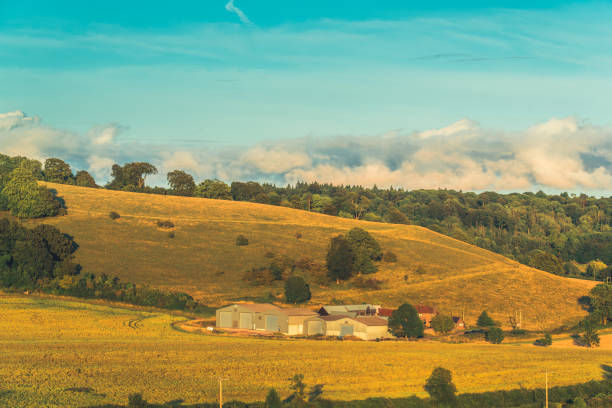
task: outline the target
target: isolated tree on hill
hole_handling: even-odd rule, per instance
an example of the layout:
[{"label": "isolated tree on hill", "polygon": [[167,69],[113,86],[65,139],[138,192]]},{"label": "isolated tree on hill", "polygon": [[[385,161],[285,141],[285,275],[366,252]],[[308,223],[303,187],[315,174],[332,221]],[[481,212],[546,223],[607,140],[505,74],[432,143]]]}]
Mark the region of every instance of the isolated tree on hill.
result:
[{"label": "isolated tree on hill", "polygon": [[232,200],[232,196],[230,186],[223,182],[219,180],[213,180],[207,179],[199,184],[195,189],[194,195],[198,197],[214,199]]},{"label": "isolated tree on hill", "polygon": [[383,254],[380,245],[367,231],[356,227],[349,231],[346,236],[347,241],[350,243],[354,257],[353,272],[361,274],[367,274],[374,273],[378,270],[373,261],[381,261]]},{"label": "isolated tree on hill", "polygon": [[598,347],[600,344],[600,340],[599,335],[593,324],[587,321],[585,323],[585,330],[582,336],[582,340],[585,346],[590,347]]},{"label": "isolated tree on hill", "polygon": [[123,166],[116,164],[112,165],[111,173],[112,181],[106,186],[109,188],[118,190],[131,187],[133,188],[142,189],[145,185],[145,179],[147,175],[157,174],[157,169],[154,165],[144,162],[131,162],[133,163],[128,163]]},{"label": "isolated tree on hill", "polygon": [[45,161],[44,168],[44,176],[46,181],[57,183],[68,184],[73,184],[74,178],[70,166],[62,160],[57,158],[50,158]]},{"label": "isolated tree on hill", "polygon": [[433,371],[429,378],[428,378],[424,387],[425,391],[429,394],[431,398],[439,404],[452,407],[457,406],[456,387],[452,381],[452,375],[450,371],[441,367],[436,367]]},{"label": "isolated tree on hill", "polygon": [[193,196],[196,186],[193,177],[185,172],[181,170],[175,170],[168,173],[167,178],[169,184],[174,194],[184,196]]},{"label": "isolated tree on hill", "polygon": [[424,325],[415,308],[409,304],[402,304],[398,309],[393,312],[388,321],[388,331],[397,337],[411,337],[415,338],[419,337],[423,337],[424,331]]},{"label": "isolated tree on hill", "polygon": [[446,334],[453,330],[455,326],[454,322],[451,316],[442,314],[437,314],[431,321],[431,326],[437,333]]},{"label": "isolated tree on hill", "polygon": [[75,183],[77,186],[94,188],[98,187],[95,181],[95,180],[87,171],[81,170],[76,173],[75,179]]},{"label": "isolated tree on hill", "polygon": [[331,239],[326,259],[328,274],[329,278],[339,283],[339,281],[348,279],[352,276],[354,261],[354,257],[350,243],[342,236],[340,235]]},{"label": "isolated tree on hill", "polygon": [[311,294],[309,286],[302,277],[296,276],[292,276],[286,280],[285,285],[285,297],[287,302],[293,304],[306,302],[311,298]]},{"label": "isolated tree on hill", "polygon": [[495,326],[495,321],[488,315],[486,311],[483,311],[479,317],[477,321],[477,325],[478,327],[485,328]]}]

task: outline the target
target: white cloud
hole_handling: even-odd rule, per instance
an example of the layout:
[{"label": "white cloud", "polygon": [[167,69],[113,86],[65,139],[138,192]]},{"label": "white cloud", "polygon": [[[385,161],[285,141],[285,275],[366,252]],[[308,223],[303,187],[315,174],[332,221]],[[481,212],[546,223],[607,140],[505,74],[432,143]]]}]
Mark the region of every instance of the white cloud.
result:
[{"label": "white cloud", "polygon": [[243,11],[234,5],[234,0],[229,0],[226,4],[225,6],[226,10],[237,15],[242,23],[249,25],[253,24]]},{"label": "white cloud", "polygon": [[81,135],[44,126],[24,114],[11,112],[0,116],[4,124],[0,129],[0,152],[12,155],[23,155],[43,160],[48,157],[58,157],[67,161],[76,169],[87,169],[101,185],[109,180],[111,165],[134,161],[147,161],[158,167],[159,174],[148,181],[152,184],[165,185],[167,172],[176,169],[186,170],[199,181],[208,178],[219,178],[227,181],[240,180],[270,181],[281,184],[308,181],[383,187],[393,186],[407,188],[516,191],[537,190],[583,192],[609,195],[612,190],[612,129],[583,123],[574,118],[553,119],[517,132],[494,131],[481,128],[476,122],[466,119],[438,129],[407,133],[393,131],[365,137],[344,136],[321,139],[313,138],[290,139],[248,147],[206,148],[187,148],[179,146],[117,141],[116,135],[121,126],[112,124],[97,127]]}]

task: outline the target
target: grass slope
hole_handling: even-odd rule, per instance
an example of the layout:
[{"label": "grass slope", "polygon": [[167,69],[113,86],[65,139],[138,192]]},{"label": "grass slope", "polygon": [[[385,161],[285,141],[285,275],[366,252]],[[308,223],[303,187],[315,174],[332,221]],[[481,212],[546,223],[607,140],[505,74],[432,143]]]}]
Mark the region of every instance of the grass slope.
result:
[{"label": "grass slope", "polygon": [[296,373],[303,373],[308,384],[324,384],[324,396],[334,399],[361,399],[374,396],[401,397],[413,395],[425,396],[422,386],[434,367],[441,366],[449,368],[460,393],[519,388],[543,388],[544,371],[548,369],[550,385],[566,385],[602,378],[602,365],[610,362],[612,354],[609,350],[561,349],[526,346],[476,344],[447,344],[429,341],[409,342],[369,342],[293,340],[270,340],[193,334],[174,330],[171,324],[183,318],[177,316],[71,301],[0,295],[0,379],[2,384],[0,406],[23,407],[78,407],[127,402],[129,393],[142,392],[148,400],[159,403],[179,399],[188,403],[215,401],[217,394],[217,377],[227,378],[223,391],[226,399],[263,400],[269,387],[275,387],[284,398],[288,395],[289,377]]},{"label": "grass slope", "polygon": [[[434,305],[444,312],[465,313],[469,325],[484,308],[503,323],[516,310],[522,310],[524,326],[539,329],[578,319],[586,313],[577,305],[577,299],[588,292],[594,282],[566,279],[524,266],[499,255],[437,233],[422,227],[368,222],[340,218],[280,207],[249,203],[181,197],[151,195],[48,184],[66,201],[68,216],[36,221],[55,224],[62,230],[73,235],[80,246],[76,257],[86,271],[119,276],[123,279],[160,287],[184,290],[207,303],[217,305],[239,297],[282,293],[281,283],[269,288],[251,286],[241,280],[246,268],[268,264],[265,252],[287,255],[296,259],[306,255],[323,263],[329,238],[357,226],[366,229],[378,239],[385,250],[391,250],[398,255],[398,263],[382,263],[375,277],[384,281],[380,291],[357,290],[348,284],[326,288],[313,285],[313,303],[325,303],[335,298],[341,301],[382,303],[387,306],[396,306],[406,301]],[[172,220],[176,238],[168,238],[168,230],[157,228],[158,220]],[[245,234],[251,243],[240,248],[234,244],[237,234]],[[111,220],[108,215],[111,210],[122,215],[119,220]],[[419,265],[426,271],[422,274],[415,273]],[[303,234],[299,240],[295,236],[297,232]]]}]

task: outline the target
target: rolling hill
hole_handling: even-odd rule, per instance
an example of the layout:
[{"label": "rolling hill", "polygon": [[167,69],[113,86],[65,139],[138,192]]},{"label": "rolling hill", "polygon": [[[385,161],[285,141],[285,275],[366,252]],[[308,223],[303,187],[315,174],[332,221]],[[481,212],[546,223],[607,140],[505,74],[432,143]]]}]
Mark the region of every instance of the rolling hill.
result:
[{"label": "rolling hill", "polygon": [[[76,260],[83,265],[85,272],[104,273],[129,281],[169,289],[183,290],[209,305],[219,305],[236,299],[282,293],[282,283],[278,282],[269,287],[255,287],[241,279],[246,269],[268,263],[267,252],[294,258],[308,257],[323,263],[329,239],[356,226],[366,229],[380,242],[384,250],[392,250],[398,257],[397,263],[381,263],[379,272],[373,275],[383,282],[380,290],[359,290],[349,283],[338,286],[321,287],[311,282],[314,304],[333,301],[381,303],[386,306],[396,306],[404,302],[431,304],[443,312],[464,313],[468,324],[474,323],[477,315],[485,309],[504,324],[517,309],[522,312],[524,327],[542,329],[574,321],[586,314],[576,300],[588,292],[595,282],[563,278],[524,266],[502,256],[417,226],[378,223],[346,219],[286,208],[252,203],[133,193],[47,183],[66,203],[69,215],[28,222],[52,224],[73,236],[80,247],[76,253]],[[157,221],[172,221],[175,238],[169,238],[168,229],[158,228]],[[249,240],[249,246],[235,246],[237,234],[244,234]],[[122,216],[114,221],[108,216],[112,210]]]}]

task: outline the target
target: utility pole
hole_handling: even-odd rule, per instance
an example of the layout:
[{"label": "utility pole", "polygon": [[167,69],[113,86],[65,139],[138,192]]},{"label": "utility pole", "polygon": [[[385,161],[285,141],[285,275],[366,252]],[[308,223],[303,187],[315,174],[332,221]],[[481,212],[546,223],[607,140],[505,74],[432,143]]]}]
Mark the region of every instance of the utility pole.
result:
[{"label": "utility pole", "polygon": [[549,407],[548,402],[548,370],[546,370],[545,394],[545,404],[546,408],[548,408]]},{"label": "utility pole", "polygon": [[219,384],[219,408],[222,408],[223,406],[223,393],[222,382],[228,379],[218,378]]}]

